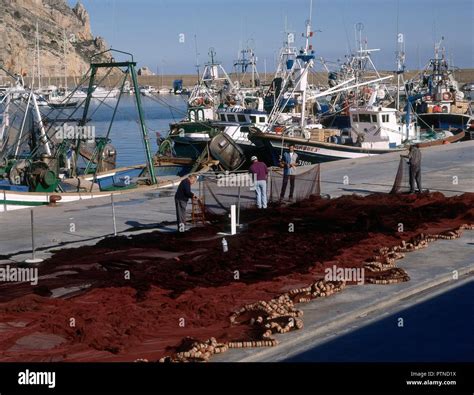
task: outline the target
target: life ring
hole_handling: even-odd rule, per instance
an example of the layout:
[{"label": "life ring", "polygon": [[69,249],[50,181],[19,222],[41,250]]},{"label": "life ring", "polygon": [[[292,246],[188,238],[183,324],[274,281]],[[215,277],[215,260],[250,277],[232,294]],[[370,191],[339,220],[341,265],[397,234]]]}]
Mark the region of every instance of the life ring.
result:
[{"label": "life ring", "polygon": [[203,104],[204,103],[204,99],[201,97],[197,97],[199,98],[194,99],[192,103],[193,106],[199,106]]},{"label": "life ring", "polygon": [[444,92],[442,96],[443,98],[443,100],[452,100],[452,96],[453,97],[451,92]]},{"label": "life ring", "polygon": [[285,129],[285,127],[283,126],[275,126],[274,129],[275,133],[278,134],[282,134]]}]

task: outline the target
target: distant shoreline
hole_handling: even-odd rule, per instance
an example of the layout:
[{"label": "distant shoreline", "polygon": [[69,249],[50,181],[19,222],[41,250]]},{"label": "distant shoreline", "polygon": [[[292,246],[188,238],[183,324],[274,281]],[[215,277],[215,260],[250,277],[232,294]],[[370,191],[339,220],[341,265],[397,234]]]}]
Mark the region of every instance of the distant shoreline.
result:
[{"label": "distant shoreline", "polygon": [[[175,79],[183,79],[183,86],[188,87],[194,86],[197,82],[197,74],[170,74],[166,75],[138,76],[138,81],[139,85],[150,85],[156,88],[166,87],[171,88]],[[474,67],[467,69],[460,69],[454,72],[457,80],[461,85],[470,82],[474,82]],[[327,85],[327,72],[316,72],[309,75],[309,83],[323,86]],[[64,76],[58,77],[42,77],[42,86],[50,85],[64,86]],[[119,80],[115,77],[107,77],[101,85],[108,87],[117,86]],[[81,79],[79,76],[67,76],[68,86],[77,86]],[[260,78],[263,83],[270,83],[275,72],[266,72],[266,82],[264,73],[260,73]],[[411,78],[420,71],[409,71],[404,74],[406,80]],[[0,74],[0,85],[12,80],[10,78]],[[383,76],[394,74],[391,71],[378,71]],[[229,73],[230,78],[234,81],[238,79],[235,73]],[[249,87],[250,75],[242,82]],[[26,76],[25,79],[26,84],[29,85],[31,77]],[[391,80],[394,84],[396,81],[396,76]],[[375,73],[367,73],[368,76]]]}]

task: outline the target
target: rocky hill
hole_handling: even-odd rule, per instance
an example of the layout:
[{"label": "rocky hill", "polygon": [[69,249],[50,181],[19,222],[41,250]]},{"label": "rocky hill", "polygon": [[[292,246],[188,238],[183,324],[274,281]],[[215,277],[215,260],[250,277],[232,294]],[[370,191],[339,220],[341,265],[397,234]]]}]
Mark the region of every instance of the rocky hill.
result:
[{"label": "rocky hill", "polygon": [[[64,75],[64,64],[66,64],[68,76],[81,76],[88,68],[90,56],[107,49],[107,43],[100,37],[94,37],[91,32],[90,27],[89,15],[83,5],[79,2],[72,9],[65,0],[0,0],[0,63],[10,71],[14,73],[22,73],[32,76],[35,57],[36,26],[38,23],[41,74],[46,77]],[[64,56],[64,47],[66,47],[66,56]]]}]

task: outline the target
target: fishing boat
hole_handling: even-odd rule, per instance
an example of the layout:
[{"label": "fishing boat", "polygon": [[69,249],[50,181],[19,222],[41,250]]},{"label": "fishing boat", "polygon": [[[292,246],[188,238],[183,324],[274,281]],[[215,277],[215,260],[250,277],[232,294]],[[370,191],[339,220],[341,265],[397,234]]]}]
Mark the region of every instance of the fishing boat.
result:
[{"label": "fishing boat", "polygon": [[351,109],[351,127],[343,129],[311,128],[306,128],[302,134],[300,129],[275,128],[271,131],[264,132],[254,127],[250,128],[248,138],[252,141],[267,163],[273,165],[278,165],[283,153],[289,151],[289,145],[294,145],[295,151],[298,155],[298,165],[306,165],[344,159],[355,159],[406,150],[406,145],[415,144],[426,146],[452,143],[462,140],[465,133],[454,135],[448,131],[435,133],[422,133],[416,128],[414,122],[408,125],[397,120],[398,116],[396,109],[369,106],[369,107]]},{"label": "fishing boat", "polygon": [[[175,156],[186,157],[197,159],[211,140],[218,134],[224,132],[234,138],[240,146],[236,133],[241,126],[255,125],[261,126],[268,121],[268,114],[262,111],[263,107],[263,100],[257,104],[257,108],[246,108],[246,100],[220,63],[215,60],[215,52],[211,47],[209,51],[210,61],[205,65],[202,75],[190,93],[186,117],[181,121],[171,124],[166,140],[159,136],[158,146],[162,145],[162,151],[169,149]],[[248,145],[252,144],[247,140]]]},{"label": "fishing boat", "polygon": [[120,94],[120,90],[116,88],[110,89],[105,88],[98,86],[94,86],[92,92],[92,98],[99,99],[111,99],[116,97]]},{"label": "fishing boat", "polygon": [[[434,131],[422,134],[409,108],[403,113],[394,108],[384,106],[386,90],[382,84],[392,76],[382,77],[377,73],[375,80],[363,81],[357,80],[353,77],[345,81],[335,82],[333,86],[322,92],[312,95],[316,99],[341,92],[352,92],[361,87],[370,88],[366,90],[363,104],[355,100],[346,109],[349,122],[348,127],[342,129],[336,128],[332,129],[323,127],[316,117],[307,114],[307,75],[314,62],[314,51],[308,40],[313,36],[310,17],[306,23],[305,44],[299,51],[294,61],[289,63],[285,77],[281,82],[279,94],[270,113],[268,125],[261,129],[252,126],[247,137],[259,149],[263,152],[267,163],[277,166],[283,153],[289,151],[289,144],[293,144],[298,155],[300,165],[304,165],[343,159],[353,159],[404,150],[407,145],[437,140],[441,143],[447,141],[451,142],[459,140],[460,136],[456,137],[449,131]],[[359,58],[371,63],[370,50],[363,48],[358,53]],[[285,114],[285,106],[291,100],[296,100],[294,107],[282,120],[281,115]]]},{"label": "fishing boat", "polygon": [[[123,62],[91,63],[89,87],[81,118],[51,119],[46,120],[40,112],[33,91],[26,90],[28,98],[14,96],[16,92],[11,90],[3,105],[0,153],[0,212],[40,205],[50,204],[57,201],[66,202],[107,196],[113,193],[122,193],[142,189],[154,189],[172,186],[191,171],[207,170],[217,162],[211,158],[200,160],[197,165],[191,158],[169,158],[151,154],[148,138],[148,131],[144,121],[135,68],[136,64],[133,59]],[[90,103],[93,98],[94,80],[97,70],[117,68],[123,73],[123,79],[131,78],[133,82],[138,115],[138,121],[145,149],[146,163],[127,167],[116,168],[116,151],[109,136],[112,129],[113,117],[105,136],[97,136],[88,128]],[[13,119],[9,115],[21,111],[23,116]],[[115,113],[120,101],[120,95],[116,104]]]},{"label": "fishing boat", "polygon": [[147,85],[148,86],[144,86],[140,87],[140,93],[144,96],[152,96],[156,94],[157,94],[157,90],[153,86]]},{"label": "fishing boat", "polygon": [[406,89],[408,93],[408,101],[407,106],[410,106],[414,112],[422,129],[428,129],[437,130],[441,129],[448,130],[468,131],[466,135],[471,136],[471,132],[468,130],[474,122],[470,101],[465,99],[465,95],[456,80],[454,74],[454,69],[450,66],[446,56],[446,50],[441,39],[434,47],[434,56],[428,63],[419,75],[406,83]]}]

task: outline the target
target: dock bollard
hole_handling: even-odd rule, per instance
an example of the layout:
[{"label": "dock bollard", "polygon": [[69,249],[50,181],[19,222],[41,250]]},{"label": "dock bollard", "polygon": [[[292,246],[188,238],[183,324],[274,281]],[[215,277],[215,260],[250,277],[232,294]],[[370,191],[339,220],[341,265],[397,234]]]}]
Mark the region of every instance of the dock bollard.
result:
[{"label": "dock bollard", "polygon": [[111,202],[112,212],[113,222],[114,236],[117,236],[116,220],[115,211],[114,196],[112,192],[111,194]]},{"label": "dock bollard", "polygon": [[36,258],[35,253],[35,246],[34,227],[34,210],[30,208],[31,227],[31,231],[32,249],[32,257],[31,259],[27,259],[26,258],[25,263],[29,263],[33,264],[42,262],[44,260],[40,258]]}]

